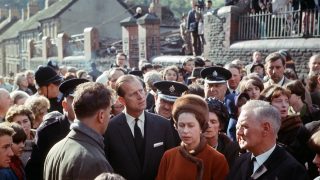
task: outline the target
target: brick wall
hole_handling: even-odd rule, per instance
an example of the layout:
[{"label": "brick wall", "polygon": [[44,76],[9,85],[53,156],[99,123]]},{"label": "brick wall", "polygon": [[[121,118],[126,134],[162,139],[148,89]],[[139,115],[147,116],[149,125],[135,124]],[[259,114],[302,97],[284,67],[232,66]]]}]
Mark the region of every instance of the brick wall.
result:
[{"label": "brick wall", "polygon": [[300,38],[294,39],[282,39],[260,40],[241,41],[237,41],[238,25],[238,17],[242,14],[242,10],[240,8],[233,6],[226,7],[222,7],[216,15],[205,15],[205,33],[206,43],[204,51],[204,56],[216,63],[225,64],[239,57],[245,64],[249,64],[253,52],[257,50],[261,52],[264,59],[269,53],[284,49],[288,49],[296,64],[296,69],[299,76],[306,75],[308,72],[308,60],[313,54],[320,53],[320,38],[314,38],[304,39]]}]

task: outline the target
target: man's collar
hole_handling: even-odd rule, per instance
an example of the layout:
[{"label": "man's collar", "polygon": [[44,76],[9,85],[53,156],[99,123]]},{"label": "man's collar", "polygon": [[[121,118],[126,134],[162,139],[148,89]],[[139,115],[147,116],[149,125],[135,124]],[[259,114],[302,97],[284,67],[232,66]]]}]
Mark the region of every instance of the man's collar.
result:
[{"label": "man's collar", "polygon": [[283,75],[282,79],[277,83],[275,83],[270,77],[270,80],[271,84],[280,85],[278,86],[283,86],[285,80],[285,76]]}]

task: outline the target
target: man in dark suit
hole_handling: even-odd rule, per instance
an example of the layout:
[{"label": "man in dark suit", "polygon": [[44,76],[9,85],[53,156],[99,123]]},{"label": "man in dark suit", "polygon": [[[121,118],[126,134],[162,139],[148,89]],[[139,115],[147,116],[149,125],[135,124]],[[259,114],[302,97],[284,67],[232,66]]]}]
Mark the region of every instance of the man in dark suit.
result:
[{"label": "man in dark suit", "polygon": [[281,120],[279,112],[272,106],[266,102],[258,100],[250,100],[240,109],[242,110],[236,126],[237,139],[239,143],[240,148],[248,150],[248,152],[239,157],[230,171],[228,178],[230,180],[262,179],[298,179],[300,180],[309,179],[305,168],[287,152],[283,148],[276,145],[277,134],[280,128]]},{"label": "man in dark suit", "polygon": [[155,179],[160,161],[164,152],[174,146],[174,140],[170,122],[163,117],[144,111],[146,107],[146,93],[138,77],[131,75],[124,75],[119,78],[116,83],[116,90],[119,97],[119,101],[125,106],[124,112],[114,117],[110,122],[105,135],[105,150],[107,158],[109,161],[115,172],[121,175],[128,180],[147,180]]},{"label": "man in dark suit", "polygon": [[73,122],[75,118],[74,112],[72,108],[73,97],[73,93],[75,89],[78,85],[89,81],[85,79],[71,79],[67,80],[60,85],[59,90],[64,96],[64,100],[62,101],[62,105],[64,113],[57,116],[53,112],[46,115],[49,118],[44,118],[44,120],[41,124],[37,131],[35,139],[36,139],[35,144],[33,147],[31,156],[27,163],[25,170],[28,179],[39,180],[43,180],[43,172],[44,162],[47,154],[53,145],[65,137],[69,133],[70,129],[70,122]]}]

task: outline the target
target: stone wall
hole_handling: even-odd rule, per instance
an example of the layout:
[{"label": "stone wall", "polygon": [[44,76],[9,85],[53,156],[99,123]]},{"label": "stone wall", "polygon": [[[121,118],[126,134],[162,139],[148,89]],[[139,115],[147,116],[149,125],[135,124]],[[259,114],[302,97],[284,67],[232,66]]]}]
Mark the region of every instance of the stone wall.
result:
[{"label": "stone wall", "polygon": [[238,27],[238,17],[242,14],[242,10],[240,8],[233,6],[227,6],[219,9],[216,15],[205,15],[205,33],[206,43],[204,51],[204,56],[216,63],[225,64],[235,59],[239,58],[246,64],[250,63],[252,54],[256,50],[261,52],[264,59],[269,53],[284,49],[288,49],[296,64],[296,69],[299,75],[300,76],[308,74],[308,60],[313,54],[320,53],[320,38],[313,38],[305,39],[301,38],[291,39],[279,39],[259,40],[241,41],[237,41]]}]

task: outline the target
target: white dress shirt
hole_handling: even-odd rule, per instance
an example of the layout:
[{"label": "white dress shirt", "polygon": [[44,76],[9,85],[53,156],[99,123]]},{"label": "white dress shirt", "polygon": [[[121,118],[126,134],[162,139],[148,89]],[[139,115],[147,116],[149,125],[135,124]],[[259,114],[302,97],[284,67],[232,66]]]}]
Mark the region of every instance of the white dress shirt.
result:
[{"label": "white dress shirt", "polygon": [[[254,168],[253,173],[266,161],[274,150],[276,146],[275,144],[272,148],[265,152],[255,157],[256,159],[256,161],[254,161]],[[251,160],[254,156],[252,154]]]},{"label": "white dress shirt", "polygon": [[[133,117],[126,112],[126,108],[124,111],[126,118],[126,120],[129,126],[133,136],[134,136],[134,131],[135,119],[137,119]],[[143,138],[144,136],[144,130],[145,116],[144,111],[143,111],[138,118],[139,120],[137,121],[138,125],[138,127],[140,128]]]}]

